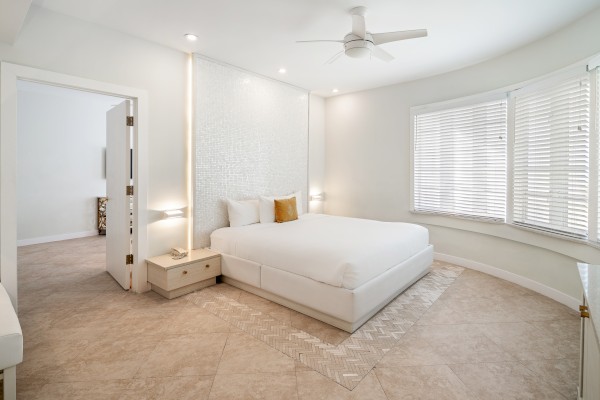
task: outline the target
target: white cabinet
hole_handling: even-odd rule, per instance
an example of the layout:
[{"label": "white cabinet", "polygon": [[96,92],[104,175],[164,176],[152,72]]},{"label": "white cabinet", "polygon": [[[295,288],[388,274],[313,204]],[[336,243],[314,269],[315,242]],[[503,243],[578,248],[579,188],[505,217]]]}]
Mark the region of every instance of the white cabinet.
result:
[{"label": "white cabinet", "polygon": [[578,265],[584,291],[583,298],[583,303],[580,309],[582,317],[581,326],[581,342],[579,387],[579,397],[584,400],[596,400],[600,399],[600,344],[598,333],[600,333],[600,265],[580,264]]}]

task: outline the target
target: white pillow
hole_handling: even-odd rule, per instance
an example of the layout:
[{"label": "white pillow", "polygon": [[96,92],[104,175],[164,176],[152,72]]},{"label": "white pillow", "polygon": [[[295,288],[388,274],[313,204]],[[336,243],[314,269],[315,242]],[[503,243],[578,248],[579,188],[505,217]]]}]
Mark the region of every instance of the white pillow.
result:
[{"label": "white pillow", "polygon": [[259,223],[259,204],[258,200],[247,200],[239,201],[227,199],[227,206],[230,225],[232,227],[236,227]]},{"label": "white pillow", "polygon": [[302,200],[301,191],[299,191],[287,196],[276,196],[272,197],[260,196],[259,199],[259,211],[260,223],[271,223],[275,222],[275,210],[274,199],[288,199],[296,196],[296,204],[298,216],[302,214]]}]

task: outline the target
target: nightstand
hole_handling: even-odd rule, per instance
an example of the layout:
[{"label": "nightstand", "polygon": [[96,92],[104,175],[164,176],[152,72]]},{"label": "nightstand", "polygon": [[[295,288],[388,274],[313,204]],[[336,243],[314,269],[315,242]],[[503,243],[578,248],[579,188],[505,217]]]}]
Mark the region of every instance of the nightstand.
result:
[{"label": "nightstand", "polygon": [[221,275],[221,262],[219,253],[206,249],[200,249],[198,250],[191,250],[186,257],[179,259],[173,259],[170,254],[167,254],[147,259],[148,271],[148,281],[151,285],[152,290],[169,299],[177,297],[208,286],[216,284],[216,276]]}]

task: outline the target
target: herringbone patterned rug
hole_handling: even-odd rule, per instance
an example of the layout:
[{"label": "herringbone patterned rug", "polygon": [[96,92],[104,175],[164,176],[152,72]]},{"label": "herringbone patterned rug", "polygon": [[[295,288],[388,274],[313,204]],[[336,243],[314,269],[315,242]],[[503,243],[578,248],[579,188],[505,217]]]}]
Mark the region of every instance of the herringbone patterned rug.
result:
[{"label": "herringbone patterned rug", "polygon": [[462,272],[463,268],[448,265],[432,269],[429,273],[398,296],[343,342],[336,346],[327,343],[301,330],[285,324],[269,315],[262,313],[223,295],[213,295],[205,291],[200,291],[187,296],[190,301],[274,348],[312,368],[316,371],[351,390],[362,380],[382,357],[395,346],[401,336],[415,323]]}]

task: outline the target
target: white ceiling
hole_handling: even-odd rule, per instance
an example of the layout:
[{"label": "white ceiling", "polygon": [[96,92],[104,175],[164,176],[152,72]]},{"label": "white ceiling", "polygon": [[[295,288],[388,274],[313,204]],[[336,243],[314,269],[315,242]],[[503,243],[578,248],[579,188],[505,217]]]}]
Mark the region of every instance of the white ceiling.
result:
[{"label": "white ceiling", "polygon": [[13,44],[21,28],[31,4],[31,0],[0,0],[0,42]]},{"label": "white ceiling", "polygon": [[[501,55],[545,36],[571,23],[600,5],[599,0],[353,0],[86,0],[33,0],[36,5],[187,52],[194,52],[328,96],[334,87],[343,93],[403,82],[438,74],[470,65]],[[359,5],[368,6],[367,28],[371,33],[426,28],[430,32],[428,37],[381,45],[397,59],[389,63],[376,60],[343,58],[326,66],[326,61],[343,47],[338,43],[296,43],[297,40],[340,39],[351,30],[350,9]],[[187,32],[200,36],[198,42],[190,43],[182,37]],[[284,76],[277,72],[282,66],[288,70]]]}]

